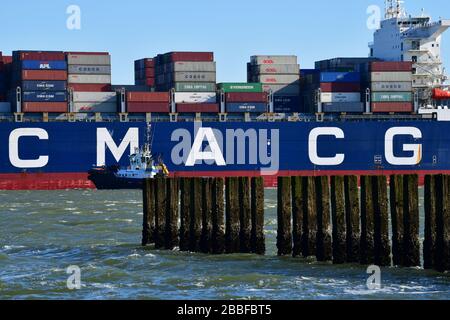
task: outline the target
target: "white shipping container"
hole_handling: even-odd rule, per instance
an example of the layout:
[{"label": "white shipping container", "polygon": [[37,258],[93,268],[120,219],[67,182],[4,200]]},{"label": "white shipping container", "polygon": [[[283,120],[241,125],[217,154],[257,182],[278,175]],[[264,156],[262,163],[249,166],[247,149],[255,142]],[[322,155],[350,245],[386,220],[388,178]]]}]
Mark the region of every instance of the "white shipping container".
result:
[{"label": "white shipping container", "polygon": [[117,103],[106,103],[84,102],[79,102],[77,103],[73,103],[73,112],[84,113],[116,113],[118,110]]},{"label": "white shipping container", "polygon": [[412,91],[412,82],[372,82],[371,85],[371,90],[374,92],[408,92]]},{"label": "white shipping container", "polygon": [[11,113],[12,109],[11,111],[11,104],[8,102],[0,102],[0,113]]},{"label": "white shipping container", "polygon": [[338,93],[335,92],[331,93],[321,93],[321,102],[323,103],[344,102],[360,102],[361,100],[361,94],[359,93]]},{"label": "white shipping container", "polygon": [[371,75],[371,81],[374,82],[412,82],[412,73],[410,72],[372,72]]},{"label": "white shipping container", "polygon": [[76,102],[89,102],[96,103],[105,102],[116,103],[117,101],[117,93],[115,92],[74,92],[73,95],[73,101]]},{"label": "white shipping container", "polygon": [[198,93],[180,92],[176,92],[175,95],[174,100],[175,98],[175,103],[216,103],[217,101],[217,94],[212,92],[210,93]]},{"label": "white shipping container", "polygon": [[265,84],[291,84],[299,81],[300,78],[299,75],[260,75],[256,77],[256,82],[259,82]]},{"label": "white shipping container", "polygon": [[268,65],[285,64],[298,64],[298,60],[297,56],[289,55],[275,55],[271,56],[265,55],[259,55],[255,56],[251,56],[251,64],[256,65]]},{"label": "white shipping container", "polygon": [[296,64],[291,65],[285,64],[287,65],[259,65],[252,68],[252,72],[256,75],[265,74],[290,74],[299,75],[300,71],[300,65]]},{"label": "white shipping container", "polygon": [[82,84],[111,84],[111,75],[69,75],[68,77],[68,81],[69,83]]},{"label": "white shipping container", "polygon": [[111,65],[111,56],[109,55],[88,55],[72,54],[68,54],[67,59],[68,57],[68,65]]}]

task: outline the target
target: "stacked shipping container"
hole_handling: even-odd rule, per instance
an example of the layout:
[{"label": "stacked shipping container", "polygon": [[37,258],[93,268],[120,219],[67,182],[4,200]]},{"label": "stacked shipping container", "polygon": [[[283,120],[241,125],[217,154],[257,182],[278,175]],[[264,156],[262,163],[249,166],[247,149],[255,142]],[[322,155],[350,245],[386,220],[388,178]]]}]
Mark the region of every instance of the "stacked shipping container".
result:
[{"label": "stacked shipping container", "polygon": [[11,113],[11,105],[7,98],[12,66],[12,56],[3,56],[1,51],[0,54],[0,113]]},{"label": "stacked shipping container", "polygon": [[117,93],[111,91],[111,58],[109,53],[72,52],[67,54],[67,58],[69,74],[68,75],[69,88],[73,91],[72,98],[72,112],[83,113],[91,113],[95,112],[108,113],[113,113],[117,112]]},{"label": "stacked shipping container", "polygon": [[221,92],[223,92],[225,96],[225,111],[228,113],[240,113],[244,112],[253,113],[265,113],[268,109],[268,94],[264,91],[261,83],[222,83],[218,85]]},{"label": "stacked shipping container", "polygon": [[143,58],[135,61],[134,65],[135,75],[135,85],[140,86],[146,86],[150,89],[155,87],[155,63],[154,59],[150,58]]},{"label": "stacked shipping container", "polygon": [[408,113],[413,112],[412,74],[412,62],[373,62],[369,64],[368,70],[370,74],[371,104],[371,111],[374,113]]},{"label": "stacked shipping container", "polygon": [[349,112],[362,113],[364,110],[364,105],[361,101],[361,89],[360,84],[361,78],[359,72],[321,72],[319,81],[320,95],[320,101],[322,104],[322,111],[326,113],[334,113]]},{"label": "stacked shipping container", "polygon": [[[11,99],[15,107],[14,109],[19,112],[30,113],[36,112],[61,113],[67,112],[68,108],[67,85],[67,64],[64,52],[24,51],[15,51],[13,54],[13,70],[11,92]],[[21,109],[18,108],[16,93],[16,87],[21,87],[22,91],[21,102]]]},{"label": "stacked shipping container", "polygon": [[219,106],[217,102],[216,83],[216,64],[214,61],[214,56],[212,52],[170,52],[156,57],[156,81],[157,91],[169,91],[174,89],[174,93],[173,100],[176,104],[176,111],[180,113],[215,113],[219,112]]},{"label": "stacked shipping container", "polygon": [[169,92],[127,92],[126,100],[127,102],[127,113],[170,113],[170,96]]},{"label": "stacked shipping container", "polygon": [[263,90],[267,92],[272,91],[274,100],[274,112],[284,113],[287,112],[300,112],[300,90],[299,86],[300,74],[300,67],[296,56],[252,56],[251,61],[247,66],[248,82],[263,83]]}]

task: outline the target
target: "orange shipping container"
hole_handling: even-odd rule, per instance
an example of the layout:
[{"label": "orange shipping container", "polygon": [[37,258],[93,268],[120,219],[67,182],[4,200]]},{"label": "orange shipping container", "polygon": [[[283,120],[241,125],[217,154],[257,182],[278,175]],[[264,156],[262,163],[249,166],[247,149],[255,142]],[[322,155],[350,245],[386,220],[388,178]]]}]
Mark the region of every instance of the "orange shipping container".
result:
[{"label": "orange shipping container", "polygon": [[65,102],[50,102],[52,103],[44,102],[27,102],[22,104],[22,112],[27,113],[40,113],[44,112],[53,113],[64,113],[68,112],[68,104]]},{"label": "orange shipping container", "polygon": [[130,102],[167,102],[167,104],[170,100],[170,96],[169,92],[128,92],[127,95],[127,101]]},{"label": "orange shipping container", "polygon": [[54,70],[50,71],[46,70],[23,70],[22,73],[22,80],[38,80],[59,81],[66,81],[68,77],[67,71],[59,70]]}]

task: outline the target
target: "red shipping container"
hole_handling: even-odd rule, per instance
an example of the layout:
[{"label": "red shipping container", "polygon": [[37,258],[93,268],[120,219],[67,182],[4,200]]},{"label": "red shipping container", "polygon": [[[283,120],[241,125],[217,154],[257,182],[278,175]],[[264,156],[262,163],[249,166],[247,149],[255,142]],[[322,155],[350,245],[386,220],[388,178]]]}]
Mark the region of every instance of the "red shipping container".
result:
[{"label": "red shipping container", "polygon": [[204,104],[187,104],[181,103],[183,104],[178,104],[176,105],[176,109],[178,113],[219,113],[219,104],[206,103]]},{"label": "red shipping container", "polygon": [[3,59],[3,63],[6,65],[7,64],[11,64],[13,60],[13,57],[11,56],[3,56],[2,59]]},{"label": "red shipping container", "polygon": [[127,112],[130,113],[150,113],[154,112],[161,113],[169,113],[170,111],[170,106],[168,102],[128,102],[127,105]]},{"label": "red shipping container", "polygon": [[163,102],[168,103],[170,100],[170,96],[169,92],[128,92],[127,95],[127,102]]},{"label": "red shipping container", "polygon": [[110,84],[69,84],[68,87],[74,91],[77,92],[108,92],[112,91],[111,86]]},{"label": "red shipping container", "polygon": [[22,80],[40,80],[59,81],[63,81],[67,80],[68,76],[68,75],[67,71],[59,70],[54,70],[50,71],[46,70],[23,70],[22,73]]},{"label": "red shipping container", "polygon": [[170,58],[170,62],[178,62],[182,61],[195,62],[210,62],[214,61],[214,53],[212,52],[172,52],[168,54]]},{"label": "red shipping container", "polygon": [[409,113],[413,112],[413,104],[408,102],[383,102],[379,103],[372,103],[371,105],[371,109],[373,113],[392,113],[390,112],[399,113]]},{"label": "red shipping container", "polygon": [[356,92],[360,92],[361,88],[360,83],[340,83],[336,82],[334,83],[321,83],[320,88],[322,92],[338,92],[347,93]]},{"label": "red shipping container", "polygon": [[413,62],[372,62],[370,65],[371,72],[405,72],[412,71]]},{"label": "red shipping container", "polygon": [[66,56],[64,52],[50,52],[38,51],[32,52],[20,51],[18,55],[19,60],[39,60],[43,61],[47,60],[58,60],[56,61],[66,60]]},{"label": "red shipping container", "polygon": [[260,93],[249,93],[251,92],[245,93],[240,93],[236,92],[234,93],[226,93],[226,101],[231,103],[236,102],[251,102],[264,103],[268,102],[268,95],[266,92]]},{"label": "red shipping container", "polygon": [[58,113],[64,113],[68,112],[68,104],[65,102],[60,102],[62,103],[56,102],[24,102],[26,103],[22,103],[22,112],[27,113],[37,113],[46,112],[53,113],[51,112]]}]

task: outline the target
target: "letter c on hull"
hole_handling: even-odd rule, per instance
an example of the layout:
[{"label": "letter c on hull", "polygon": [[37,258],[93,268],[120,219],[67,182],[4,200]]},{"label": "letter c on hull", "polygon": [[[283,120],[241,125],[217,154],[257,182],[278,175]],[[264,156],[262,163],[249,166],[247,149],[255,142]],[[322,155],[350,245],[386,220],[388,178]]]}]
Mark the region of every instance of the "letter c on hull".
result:
[{"label": "letter c on hull", "polygon": [[322,127],[320,128],[316,128],[311,131],[309,137],[309,156],[310,160],[314,165],[323,166],[336,166],[341,164],[344,162],[345,156],[344,154],[337,154],[333,157],[319,157],[317,150],[317,141],[319,136],[333,136],[338,139],[342,139],[346,137],[342,129],[335,127]]},{"label": "letter c on hull", "polygon": [[19,141],[21,137],[37,137],[41,140],[48,140],[49,138],[47,131],[43,129],[37,128],[21,128],[13,130],[10,134],[9,139],[9,159],[12,165],[17,168],[25,169],[40,168],[44,167],[48,164],[49,158],[48,156],[41,156],[37,159],[29,160],[20,159],[19,154]]}]

